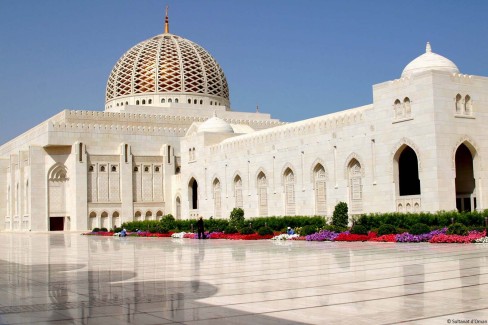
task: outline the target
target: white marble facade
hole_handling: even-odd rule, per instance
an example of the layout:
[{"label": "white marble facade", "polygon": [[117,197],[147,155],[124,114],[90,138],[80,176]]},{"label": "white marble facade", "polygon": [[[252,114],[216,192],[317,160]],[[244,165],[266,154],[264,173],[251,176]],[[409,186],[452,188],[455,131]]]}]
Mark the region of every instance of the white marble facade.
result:
[{"label": "white marble facade", "polygon": [[271,118],[269,114],[231,111],[228,87],[222,70],[208,52],[194,43],[167,32],[140,43],[126,52],[116,64],[109,78],[104,112],[65,110],[0,147],[0,214],[5,219],[0,228],[6,231],[88,230],[97,227],[112,227],[131,220],[156,220],[169,212],[178,218],[203,217],[226,218],[234,207],[242,207],[247,217],[282,215],[332,215],[335,204],[346,201],[351,215],[369,212],[463,210],[484,209],[488,207],[488,198],[483,195],[488,189],[485,157],[488,153],[488,78],[461,74],[453,62],[432,52],[429,43],[425,52],[406,66],[400,78],[373,86],[373,103],[368,105],[310,119],[286,124]]}]

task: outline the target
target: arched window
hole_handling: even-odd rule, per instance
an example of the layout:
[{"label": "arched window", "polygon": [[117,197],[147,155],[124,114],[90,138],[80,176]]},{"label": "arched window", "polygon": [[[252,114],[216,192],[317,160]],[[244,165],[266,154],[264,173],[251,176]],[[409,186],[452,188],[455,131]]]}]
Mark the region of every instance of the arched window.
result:
[{"label": "arched window", "polygon": [[139,105],[139,100],[136,100],[136,105]]},{"label": "arched window", "polygon": [[168,100],[168,103],[172,103],[172,99],[170,97]]},{"label": "arched window", "polygon": [[394,116],[395,118],[399,118],[403,117],[403,111],[401,103],[399,99],[396,99],[394,103]]},{"label": "arched window", "polygon": [[468,95],[466,95],[465,98],[465,104],[464,102],[465,111],[464,111],[466,115],[472,115],[472,104],[471,97]]},{"label": "arched window", "polygon": [[101,228],[106,228],[108,231],[108,213],[104,211],[103,213],[102,211],[101,218]]},{"label": "arched window", "polygon": [[200,100],[200,104],[202,105],[203,104],[203,100]]},{"label": "arched window", "polygon": [[181,201],[180,197],[176,197],[175,204],[176,202],[176,219],[181,219]]},{"label": "arched window", "polygon": [[158,210],[156,214],[156,220],[160,221],[162,219],[163,213],[161,210]]},{"label": "arched window", "polygon": [[135,214],[135,221],[142,221],[141,218],[142,215],[140,211],[136,211]]},{"label": "arched window", "polygon": [[284,173],[283,176],[284,181],[285,197],[285,214],[288,215],[294,215],[295,213],[295,191],[294,187],[295,183],[295,179],[293,171],[289,168],[287,168]]},{"label": "arched window", "polygon": [[165,103],[166,99],[165,101],[165,98],[162,98],[161,101],[161,103]]},{"label": "arched window", "polygon": [[315,200],[315,211],[316,215],[321,215],[326,216],[326,175],[324,167],[320,164],[316,164],[318,165],[314,169],[314,178]]},{"label": "arched window", "polygon": [[268,186],[266,175],[262,172],[260,172],[257,177],[257,187],[258,195],[259,211],[259,215],[262,216],[267,216],[268,214],[267,188]]},{"label": "arched window", "polygon": [[404,114],[405,117],[410,117],[411,115],[411,103],[409,98],[405,96],[403,104]]},{"label": "arched window", "polygon": [[188,99],[188,104],[191,104],[192,103],[191,99]]},{"label": "arched window", "polygon": [[194,99],[193,103],[196,104],[197,104],[197,99]]},{"label": "arched window", "polygon": [[462,96],[459,94],[457,94],[455,100],[455,108],[456,114],[462,114]]},{"label": "arched window", "polygon": [[149,99],[148,102],[148,104],[152,104],[152,99]]},{"label": "arched window", "polygon": [[97,220],[97,213],[92,211],[89,215],[88,226],[88,230],[92,230],[97,227],[98,227]]},{"label": "arched window", "polygon": [[354,213],[358,213],[362,211],[362,171],[361,164],[356,159],[352,159],[348,165],[348,175],[351,212]]},{"label": "arched window", "polygon": [[215,179],[213,183],[213,187],[214,205],[214,215],[216,218],[220,218],[221,216],[221,185],[219,180],[217,179]]},{"label": "arched window", "polygon": [[145,105],[146,103],[145,99],[142,100],[142,105]]},{"label": "arched window", "polygon": [[179,99],[177,98],[175,98],[174,101],[175,103],[179,103]]},{"label": "arched window", "polygon": [[145,220],[152,220],[152,213],[151,211],[147,211],[145,215]]},{"label": "arched window", "polygon": [[234,179],[234,187],[235,203],[235,207],[238,208],[243,208],[243,200],[242,185],[242,181],[239,175],[237,175]]},{"label": "arched window", "polygon": [[119,227],[121,226],[119,212],[115,211],[114,213],[113,211],[112,218],[112,228],[116,228],[118,225]]}]

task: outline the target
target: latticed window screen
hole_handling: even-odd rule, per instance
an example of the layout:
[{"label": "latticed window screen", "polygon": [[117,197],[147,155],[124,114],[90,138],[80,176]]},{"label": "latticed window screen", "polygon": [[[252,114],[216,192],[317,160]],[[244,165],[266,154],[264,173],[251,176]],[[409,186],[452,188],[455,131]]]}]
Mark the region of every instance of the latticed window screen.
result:
[{"label": "latticed window screen", "polygon": [[220,218],[221,216],[221,185],[219,181],[217,180],[215,181],[214,182],[214,186],[213,190],[214,194],[214,214],[216,218]]},{"label": "latticed window screen", "polygon": [[240,177],[238,175],[235,179],[234,183],[235,201],[235,207],[240,208],[244,207],[243,206],[243,202],[242,185],[242,181]]},{"label": "latticed window screen", "polygon": [[259,211],[259,215],[262,216],[267,216],[268,212],[267,188],[267,181],[266,177],[263,172],[258,175],[258,191]]},{"label": "latticed window screen", "polygon": [[315,171],[314,175],[315,183],[315,191],[316,213],[318,215],[326,215],[326,186],[325,177],[326,177],[324,168],[320,165]]},{"label": "latticed window screen", "polygon": [[106,91],[106,101],[122,96],[141,93],[176,92],[187,92],[213,95],[229,99],[229,91],[227,82],[223,71],[214,58],[204,49],[198,45],[184,38],[169,33],[156,36],[140,43],[128,50],[116,63],[108,79]]},{"label": "latticed window screen", "polygon": [[362,210],[362,175],[361,166],[358,161],[353,161],[350,165],[349,173],[350,193],[352,211],[357,212]]},{"label": "latticed window screen", "polygon": [[287,169],[284,176],[285,180],[285,200],[286,214],[289,215],[294,215],[295,213],[295,193],[294,186],[295,181],[293,172],[291,170]]}]

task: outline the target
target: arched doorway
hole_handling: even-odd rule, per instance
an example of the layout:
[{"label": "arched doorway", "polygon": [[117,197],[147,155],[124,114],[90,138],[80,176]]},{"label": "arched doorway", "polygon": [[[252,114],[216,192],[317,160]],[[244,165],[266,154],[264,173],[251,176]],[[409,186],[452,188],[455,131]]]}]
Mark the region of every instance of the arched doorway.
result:
[{"label": "arched doorway", "polygon": [[49,231],[60,231],[64,230],[65,218],[67,214],[66,199],[69,188],[69,179],[67,176],[67,170],[66,166],[60,163],[56,163],[50,170],[48,174],[48,187],[49,191],[48,193],[49,197],[48,201],[49,215]]},{"label": "arched doorway", "polygon": [[460,211],[470,211],[475,210],[477,206],[476,197],[476,187],[474,174],[473,155],[471,150],[463,143],[457,148],[455,156],[455,160],[456,176],[455,180],[456,200],[456,208]]},{"label": "arched doorway", "polygon": [[410,146],[405,146],[399,150],[397,159],[398,163],[398,195],[401,196],[420,195],[421,193],[418,166],[418,161],[417,156],[414,150]]},{"label": "arched doorway", "polygon": [[104,211],[103,213],[102,211],[101,218],[101,228],[104,228],[108,229],[108,213]]},{"label": "arched doorway", "polygon": [[88,226],[88,230],[92,230],[97,227],[98,227],[97,218],[97,213],[92,211],[89,215]]},{"label": "arched doorway", "polygon": [[152,220],[152,213],[151,211],[147,211],[145,216],[145,220]]},{"label": "arched doorway", "polygon": [[188,187],[189,193],[188,198],[189,196],[190,209],[193,210],[198,209],[198,185],[197,181],[193,178],[192,178],[189,183]]}]

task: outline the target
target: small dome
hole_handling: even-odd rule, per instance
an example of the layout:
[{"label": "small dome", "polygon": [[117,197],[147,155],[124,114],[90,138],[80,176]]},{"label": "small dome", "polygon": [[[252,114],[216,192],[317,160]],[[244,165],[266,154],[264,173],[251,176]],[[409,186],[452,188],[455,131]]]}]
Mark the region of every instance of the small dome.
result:
[{"label": "small dome", "polygon": [[215,116],[213,116],[213,117],[207,120],[199,126],[198,131],[198,133],[206,132],[219,133],[234,133],[234,131],[231,125],[222,119],[219,118]]},{"label": "small dome", "polygon": [[426,47],[426,52],[409,63],[404,69],[402,73],[401,77],[409,77],[417,73],[430,70],[444,71],[452,73],[459,73],[459,70],[455,64],[450,60],[442,56],[432,52],[431,47],[428,41]]}]

